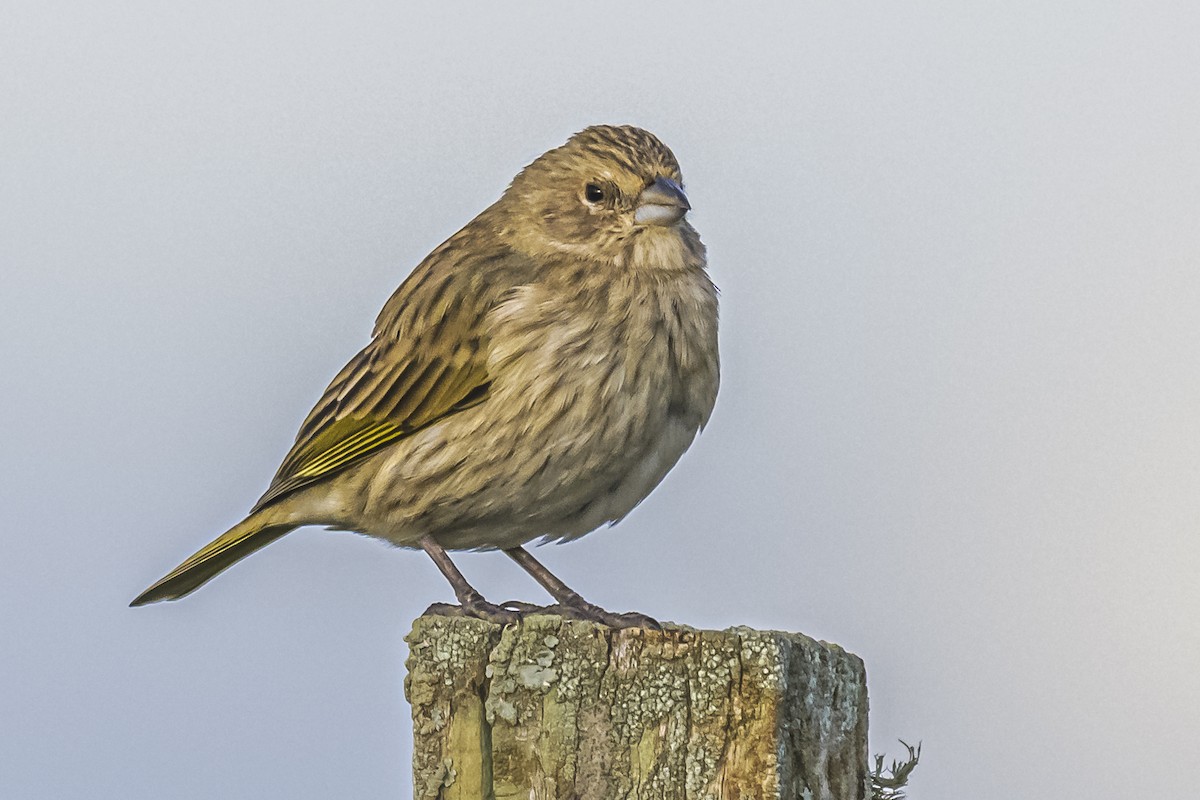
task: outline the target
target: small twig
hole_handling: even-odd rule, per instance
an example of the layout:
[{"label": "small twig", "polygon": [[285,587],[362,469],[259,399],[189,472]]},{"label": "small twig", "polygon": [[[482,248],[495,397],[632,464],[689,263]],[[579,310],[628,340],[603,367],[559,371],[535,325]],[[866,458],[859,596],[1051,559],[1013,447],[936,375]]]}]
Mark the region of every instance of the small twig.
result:
[{"label": "small twig", "polygon": [[875,755],[875,765],[870,774],[872,800],[903,800],[906,796],[903,789],[907,784],[910,775],[920,761],[921,743],[914,747],[900,739],[900,743],[908,750],[908,759],[902,762],[893,759],[889,768],[885,772],[883,755]]}]

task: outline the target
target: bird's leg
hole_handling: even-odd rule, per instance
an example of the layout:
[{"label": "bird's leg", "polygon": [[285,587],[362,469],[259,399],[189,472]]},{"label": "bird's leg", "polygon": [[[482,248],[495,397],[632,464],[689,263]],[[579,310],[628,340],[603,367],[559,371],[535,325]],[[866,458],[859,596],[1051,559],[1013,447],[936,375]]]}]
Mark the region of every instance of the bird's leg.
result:
[{"label": "bird's leg", "polygon": [[461,606],[457,607],[439,603],[430,606],[425,613],[451,616],[458,615],[474,617],[498,624],[505,624],[516,622],[519,616],[517,612],[487,602],[479,592],[472,587],[451,560],[445,549],[427,533],[417,541],[450,583]]},{"label": "bird's leg", "polygon": [[655,620],[645,615],[634,612],[619,614],[612,613],[587,601],[553,574],[527,551],[518,546],[503,551],[534,578],[558,602],[558,607],[549,607],[547,611],[558,611],[566,616],[598,622],[613,628],[643,627],[661,631],[661,625]]}]

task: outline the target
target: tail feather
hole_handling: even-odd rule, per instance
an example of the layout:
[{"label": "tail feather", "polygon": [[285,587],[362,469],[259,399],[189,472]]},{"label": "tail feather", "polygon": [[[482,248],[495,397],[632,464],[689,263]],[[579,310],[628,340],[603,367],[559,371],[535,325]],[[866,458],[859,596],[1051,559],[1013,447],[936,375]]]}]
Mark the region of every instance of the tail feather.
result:
[{"label": "tail feather", "polygon": [[134,607],[164,600],[176,600],[188,594],[225,569],[292,530],[295,525],[266,525],[253,514],[201,549],[133,600],[129,606]]}]

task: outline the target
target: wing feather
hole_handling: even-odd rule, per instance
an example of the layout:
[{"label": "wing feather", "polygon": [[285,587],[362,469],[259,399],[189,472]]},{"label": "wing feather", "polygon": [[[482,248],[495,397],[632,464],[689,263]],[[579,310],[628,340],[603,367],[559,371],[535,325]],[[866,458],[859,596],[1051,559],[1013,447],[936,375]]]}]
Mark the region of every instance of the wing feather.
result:
[{"label": "wing feather", "polygon": [[[484,261],[494,274],[488,284],[496,291],[472,292],[467,297],[455,296],[449,287],[453,282],[446,272],[471,266],[454,257],[453,238],[429,257],[392,296],[377,321],[373,340],[338,373],[301,427],[297,438],[268,489],[255,506],[256,511],[302,487],[321,481],[367,456],[451,414],[485,401],[491,380],[486,367],[487,343],[483,323],[486,313],[509,286],[513,270],[495,269],[505,263],[494,256]],[[482,282],[477,271],[466,284],[477,290]]]}]

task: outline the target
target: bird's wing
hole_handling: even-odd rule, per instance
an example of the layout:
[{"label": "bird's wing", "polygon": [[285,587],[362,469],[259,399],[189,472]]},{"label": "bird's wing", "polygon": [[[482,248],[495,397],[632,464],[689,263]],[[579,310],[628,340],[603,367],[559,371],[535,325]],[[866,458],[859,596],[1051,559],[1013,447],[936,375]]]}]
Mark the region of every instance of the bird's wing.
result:
[{"label": "bird's wing", "polygon": [[456,280],[449,270],[432,268],[424,263],[397,291],[381,313],[372,342],[358,354],[337,375],[301,427],[296,440],[265,494],[254,507],[254,512],[300,488],[326,478],[370,454],[441,419],[485,400],[490,386],[483,319],[490,305],[474,280]]}]

